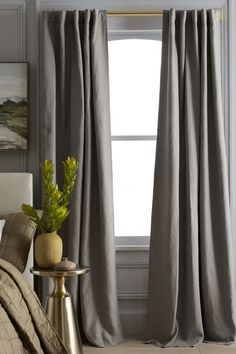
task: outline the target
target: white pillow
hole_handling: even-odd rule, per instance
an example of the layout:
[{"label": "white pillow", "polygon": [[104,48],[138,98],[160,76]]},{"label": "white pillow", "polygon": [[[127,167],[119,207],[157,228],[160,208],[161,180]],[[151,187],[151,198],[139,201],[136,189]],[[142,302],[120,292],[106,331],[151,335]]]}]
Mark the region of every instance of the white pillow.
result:
[{"label": "white pillow", "polygon": [[3,228],[5,223],[5,220],[0,220],[0,240],[1,242]]}]

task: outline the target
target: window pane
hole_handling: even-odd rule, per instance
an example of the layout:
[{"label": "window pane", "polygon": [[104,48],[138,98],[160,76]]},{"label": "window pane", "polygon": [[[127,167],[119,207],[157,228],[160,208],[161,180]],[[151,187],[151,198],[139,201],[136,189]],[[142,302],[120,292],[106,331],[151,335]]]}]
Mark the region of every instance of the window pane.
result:
[{"label": "window pane", "polygon": [[150,234],[151,213],[153,186],[153,181],[156,141],[112,141],[113,174],[115,230],[115,236],[149,236]]},{"label": "window pane", "polygon": [[159,95],[160,67],[161,57],[161,41],[140,39],[121,40],[109,41],[110,100],[111,104],[111,125],[112,135],[157,135],[157,130],[158,109]]}]

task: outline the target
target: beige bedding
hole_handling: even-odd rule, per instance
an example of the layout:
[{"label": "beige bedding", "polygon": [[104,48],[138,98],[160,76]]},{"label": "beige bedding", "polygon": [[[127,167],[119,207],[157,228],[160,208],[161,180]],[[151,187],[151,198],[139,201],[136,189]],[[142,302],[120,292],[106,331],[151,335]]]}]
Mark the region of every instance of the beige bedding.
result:
[{"label": "beige bedding", "polygon": [[68,354],[47,317],[34,291],[26,283],[22,275],[14,266],[0,258],[0,353],[3,354],[30,354]]}]

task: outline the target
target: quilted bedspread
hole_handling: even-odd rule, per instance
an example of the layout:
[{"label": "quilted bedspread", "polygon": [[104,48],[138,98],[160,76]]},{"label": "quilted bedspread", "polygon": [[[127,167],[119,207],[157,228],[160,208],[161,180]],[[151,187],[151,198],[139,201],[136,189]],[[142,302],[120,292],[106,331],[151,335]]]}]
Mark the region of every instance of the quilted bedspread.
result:
[{"label": "quilted bedspread", "polygon": [[0,354],[19,354],[68,354],[68,353],[56,333],[52,325],[49,321],[34,291],[27,284],[23,276],[14,266],[0,258]]}]

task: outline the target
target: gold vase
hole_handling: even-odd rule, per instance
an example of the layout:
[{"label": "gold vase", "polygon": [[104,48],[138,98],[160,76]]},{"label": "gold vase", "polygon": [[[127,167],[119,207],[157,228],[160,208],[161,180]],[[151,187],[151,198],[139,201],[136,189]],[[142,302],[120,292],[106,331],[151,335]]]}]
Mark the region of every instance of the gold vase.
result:
[{"label": "gold vase", "polygon": [[62,239],[55,233],[57,232],[53,232],[51,233],[43,233],[36,238],[35,243],[35,256],[37,264],[40,267],[46,268],[50,268],[55,264],[61,261],[63,249]]}]

